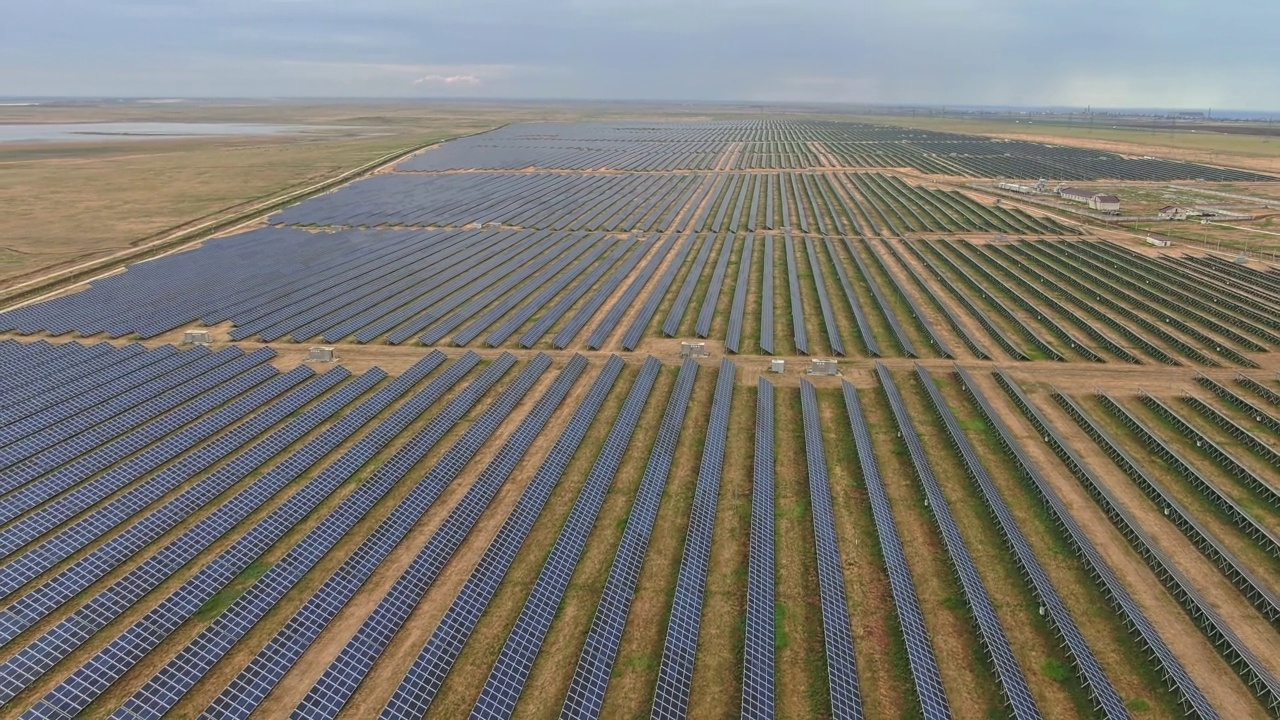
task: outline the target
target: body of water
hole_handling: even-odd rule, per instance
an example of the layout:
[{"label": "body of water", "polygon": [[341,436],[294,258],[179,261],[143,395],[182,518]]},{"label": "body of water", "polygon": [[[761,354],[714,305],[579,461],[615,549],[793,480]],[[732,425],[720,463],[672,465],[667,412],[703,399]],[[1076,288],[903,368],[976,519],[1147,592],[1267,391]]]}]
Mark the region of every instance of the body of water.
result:
[{"label": "body of water", "polygon": [[0,124],[0,143],[97,141],[114,139],[129,140],[171,137],[176,138],[236,136],[293,135],[336,129],[332,127],[297,125],[229,123],[124,122],[123,122],[100,123],[56,123]]}]

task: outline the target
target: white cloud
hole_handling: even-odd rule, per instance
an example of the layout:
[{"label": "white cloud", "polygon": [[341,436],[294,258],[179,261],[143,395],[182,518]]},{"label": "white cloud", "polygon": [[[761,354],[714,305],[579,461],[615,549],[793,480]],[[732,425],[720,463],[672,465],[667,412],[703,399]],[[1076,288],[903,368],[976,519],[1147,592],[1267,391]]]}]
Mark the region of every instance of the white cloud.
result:
[{"label": "white cloud", "polygon": [[442,84],[447,86],[458,85],[475,86],[483,84],[482,79],[475,75],[454,75],[446,76],[437,74],[433,74],[417,78],[413,82],[414,85],[419,85],[428,84],[433,85]]}]

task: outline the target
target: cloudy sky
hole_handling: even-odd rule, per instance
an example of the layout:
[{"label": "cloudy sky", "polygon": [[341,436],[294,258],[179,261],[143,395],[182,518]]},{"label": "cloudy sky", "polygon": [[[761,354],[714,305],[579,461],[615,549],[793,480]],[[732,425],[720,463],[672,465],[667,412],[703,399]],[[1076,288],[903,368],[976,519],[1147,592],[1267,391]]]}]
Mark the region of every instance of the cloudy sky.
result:
[{"label": "cloudy sky", "polygon": [[785,101],[1280,109],[1280,3],[1273,0],[1073,0],[1059,3],[1029,0],[13,0],[5,4],[0,30],[0,96],[272,96],[483,97]]}]

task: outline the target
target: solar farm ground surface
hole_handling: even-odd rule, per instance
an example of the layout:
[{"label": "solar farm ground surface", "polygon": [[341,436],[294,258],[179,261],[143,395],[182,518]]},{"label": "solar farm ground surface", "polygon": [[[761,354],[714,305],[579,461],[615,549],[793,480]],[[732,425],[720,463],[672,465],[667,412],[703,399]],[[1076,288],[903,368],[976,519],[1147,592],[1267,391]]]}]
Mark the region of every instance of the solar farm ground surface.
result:
[{"label": "solar farm ground surface", "polygon": [[[1157,250],[1076,217],[973,193],[968,182],[1016,167],[1115,182],[1144,173],[1169,181],[1215,171],[1244,187],[1267,176],[861,123],[747,121],[517,124],[418,154],[385,171],[281,211],[259,228],[137,265],[63,296],[0,313],[0,395],[0,715],[7,717],[595,717],[1273,717],[1280,708],[1280,273],[1177,247]],[[835,356],[841,376],[806,375],[810,359]],[[305,362],[317,344],[336,348],[336,364]],[[185,331],[210,331],[209,347],[181,346]],[[682,358],[682,343],[704,342],[708,357]]]}]

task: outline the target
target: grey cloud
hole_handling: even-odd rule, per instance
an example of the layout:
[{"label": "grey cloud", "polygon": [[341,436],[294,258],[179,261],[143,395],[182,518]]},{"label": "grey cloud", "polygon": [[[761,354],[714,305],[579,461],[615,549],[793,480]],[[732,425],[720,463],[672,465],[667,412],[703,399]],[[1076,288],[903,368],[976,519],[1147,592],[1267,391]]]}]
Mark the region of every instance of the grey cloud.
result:
[{"label": "grey cloud", "polygon": [[1064,4],[1001,0],[903,0],[873,3],[854,0],[542,0],[432,0],[43,0],[12,9],[0,29],[0,94],[239,95],[488,96],[998,104],[1070,104],[1266,108],[1280,105],[1280,75],[1269,31],[1280,19],[1280,4],[1224,0],[1207,13],[1202,2],[1170,0],[1155,5],[1131,0],[1081,0]]}]

